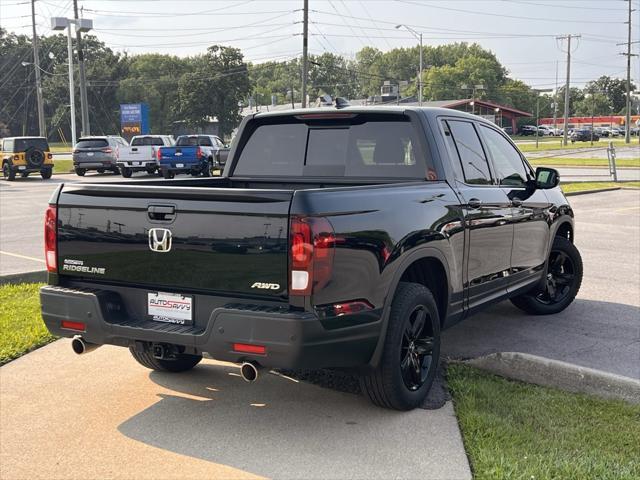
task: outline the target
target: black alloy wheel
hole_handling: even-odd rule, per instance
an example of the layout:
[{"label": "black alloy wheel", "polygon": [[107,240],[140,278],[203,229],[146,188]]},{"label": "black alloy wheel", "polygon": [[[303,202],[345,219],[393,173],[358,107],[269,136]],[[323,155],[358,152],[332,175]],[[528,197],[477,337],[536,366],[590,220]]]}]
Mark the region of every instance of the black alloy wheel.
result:
[{"label": "black alloy wheel", "polygon": [[536,297],[538,301],[544,304],[554,304],[563,301],[569,294],[576,277],[575,274],[576,269],[572,259],[564,252],[560,250],[552,250],[549,257],[549,264],[544,291],[540,292]]},{"label": "black alloy wheel", "polygon": [[433,356],[434,338],[431,326],[432,324],[428,311],[424,305],[417,305],[409,317],[409,321],[403,334],[401,350],[401,357],[400,366],[403,380],[408,389],[412,391],[418,390],[425,382],[428,376],[430,368],[433,362]]},{"label": "black alloy wheel", "polygon": [[583,274],[583,266],[581,256],[578,250],[571,241],[563,237],[555,237],[548,260],[546,277],[530,291],[511,298],[511,302],[517,307],[530,314],[539,315],[545,315],[559,313],[569,306],[575,298],[581,286]]}]

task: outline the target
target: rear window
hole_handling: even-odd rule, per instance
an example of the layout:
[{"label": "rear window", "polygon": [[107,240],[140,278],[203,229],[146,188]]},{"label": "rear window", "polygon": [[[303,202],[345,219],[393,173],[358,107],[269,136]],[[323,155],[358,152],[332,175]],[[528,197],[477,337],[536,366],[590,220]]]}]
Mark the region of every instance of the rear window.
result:
[{"label": "rear window", "polygon": [[105,139],[80,139],[76,145],[76,149],[80,149],[99,148],[108,147],[108,141]]},{"label": "rear window", "polygon": [[157,137],[142,137],[133,139],[131,146],[164,146],[162,139]]},{"label": "rear window", "polygon": [[180,137],[176,143],[176,146],[212,146],[211,138],[204,136],[200,137]]},{"label": "rear window", "polygon": [[326,176],[408,178],[435,179],[436,175],[431,160],[425,155],[414,127],[408,118],[388,115],[368,116],[359,115],[353,118],[336,120],[311,120],[306,123],[302,120],[286,119],[291,123],[263,124],[256,127],[243,148],[234,171],[236,176],[306,176],[319,177]]},{"label": "rear window", "polygon": [[35,138],[33,139],[15,139],[14,148],[13,152],[25,152],[27,149],[32,148],[38,149],[42,151],[49,151],[49,146],[47,140],[43,138]]}]

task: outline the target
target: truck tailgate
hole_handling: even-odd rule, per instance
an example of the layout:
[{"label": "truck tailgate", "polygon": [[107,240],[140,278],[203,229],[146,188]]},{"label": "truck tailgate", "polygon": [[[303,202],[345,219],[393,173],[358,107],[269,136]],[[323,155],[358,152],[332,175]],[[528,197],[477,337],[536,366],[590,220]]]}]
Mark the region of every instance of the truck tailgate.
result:
[{"label": "truck tailgate", "polygon": [[168,289],[183,293],[192,290],[203,290],[222,293],[264,295],[275,297],[287,296],[287,276],[288,214],[293,191],[285,190],[249,190],[225,188],[145,186],[140,183],[134,185],[85,185],[63,186],[58,201],[58,266],[60,274],[106,282],[117,282],[153,289]]}]

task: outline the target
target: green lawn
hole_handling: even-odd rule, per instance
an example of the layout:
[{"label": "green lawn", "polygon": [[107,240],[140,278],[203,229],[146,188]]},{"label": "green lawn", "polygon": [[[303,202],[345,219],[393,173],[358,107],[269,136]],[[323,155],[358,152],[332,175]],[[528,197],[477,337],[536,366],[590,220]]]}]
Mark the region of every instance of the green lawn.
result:
[{"label": "green lawn", "polygon": [[475,479],[514,479],[531,480],[546,479],[581,480],[586,479],[613,480],[640,479],[640,405],[627,404],[621,401],[608,401],[503,379],[464,365],[455,364],[449,366],[447,375],[466,450],[469,457]]},{"label": "green lawn", "polygon": [[[613,139],[603,138],[598,142],[594,142],[592,147],[590,142],[581,142],[571,143],[570,141],[566,147],[561,142],[561,137],[546,137],[550,140],[540,141],[537,149],[535,143],[523,143],[520,141],[516,142],[519,149],[523,152],[527,152],[543,150],[559,150],[568,148],[573,149],[584,149],[589,148],[600,149],[608,147],[611,140],[616,147],[621,147],[626,145],[623,138],[617,138]],[[638,141],[637,137],[632,137],[633,139],[629,145],[638,145]],[[532,141],[535,142],[535,136]],[[530,142],[531,140],[526,141]]]},{"label": "green lawn", "polygon": [[[541,158],[529,159],[529,162],[534,166],[592,166],[607,167],[609,164],[607,158],[583,158],[563,157]],[[640,157],[636,158],[621,158],[616,160],[617,167],[631,167],[640,168]]]},{"label": "green lawn", "polygon": [[72,148],[70,144],[66,144],[59,142],[50,142],[49,145],[51,152],[56,153],[67,153],[71,152]]},{"label": "green lawn", "polygon": [[640,182],[634,181],[629,182],[570,182],[561,184],[561,187],[564,193],[571,193],[581,191],[596,190],[606,188],[621,187],[630,188],[640,188]]},{"label": "green lawn", "polygon": [[41,318],[40,312],[39,291],[40,284],[21,284],[17,285],[6,285],[0,286],[0,365],[1,365],[53,340],[56,338],[49,334]]},{"label": "green lawn", "polygon": [[72,171],[73,169],[73,164],[72,160],[68,159],[69,160],[59,160],[55,159],[54,162],[54,173],[68,173]]}]

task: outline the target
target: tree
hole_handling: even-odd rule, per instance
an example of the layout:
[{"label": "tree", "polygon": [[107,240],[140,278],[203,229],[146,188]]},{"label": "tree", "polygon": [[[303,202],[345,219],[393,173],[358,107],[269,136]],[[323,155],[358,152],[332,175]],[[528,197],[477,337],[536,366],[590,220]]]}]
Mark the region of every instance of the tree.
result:
[{"label": "tree", "polygon": [[[588,82],[584,89],[584,93],[595,94],[601,94],[606,97],[611,108],[605,112],[600,113],[603,114],[623,114],[626,103],[626,80],[616,78],[612,78],[608,76],[602,76],[596,80]],[[636,87],[632,82],[631,87],[631,92],[635,91]]]},{"label": "tree", "polygon": [[[575,87],[571,87],[569,91],[569,116],[575,115],[576,105],[583,100],[585,96],[583,90]],[[557,94],[558,104],[558,113],[559,117],[562,117],[564,112],[565,88],[563,85],[562,87],[558,88]]]},{"label": "tree", "polygon": [[585,95],[586,96],[575,104],[575,116],[585,116],[583,117],[602,115],[609,115],[611,106],[609,97],[602,93],[593,93]]},{"label": "tree", "polygon": [[251,93],[251,84],[248,71],[248,65],[244,62],[242,52],[236,48],[215,45],[209,47],[206,54],[189,60],[193,63],[193,69],[182,76],[178,88],[179,104],[178,111],[182,119],[190,125],[197,126],[203,126],[209,118],[217,117],[221,135],[229,134],[241,121],[240,104]]}]

